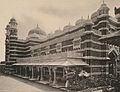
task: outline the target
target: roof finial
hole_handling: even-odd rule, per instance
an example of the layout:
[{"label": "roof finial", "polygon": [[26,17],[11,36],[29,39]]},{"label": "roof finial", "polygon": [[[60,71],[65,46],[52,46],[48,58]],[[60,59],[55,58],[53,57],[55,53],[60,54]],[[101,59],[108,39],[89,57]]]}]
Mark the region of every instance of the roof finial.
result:
[{"label": "roof finial", "polygon": [[88,18],[89,20],[89,16],[88,14]]},{"label": "roof finial", "polygon": [[81,19],[83,19],[83,16],[81,16]]},{"label": "roof finial", "polygon": [[105,3],[104,0],[103,1],[103,5]]},{"label": "roof finial", "polygon": [[38,23],[37,25],[37,29],[39,27]]},{"label": "roof finial", "polygon": [[15,17],[13,13],[11,18],[12,20],[12,18],[15,19]]},{"label": "roof finial", "polygon": [[70,22],[69,20],[69,24],[70,26]]},{"label": "roof finial", "polygon": [[59,29],[60,31],[60,26]]}]

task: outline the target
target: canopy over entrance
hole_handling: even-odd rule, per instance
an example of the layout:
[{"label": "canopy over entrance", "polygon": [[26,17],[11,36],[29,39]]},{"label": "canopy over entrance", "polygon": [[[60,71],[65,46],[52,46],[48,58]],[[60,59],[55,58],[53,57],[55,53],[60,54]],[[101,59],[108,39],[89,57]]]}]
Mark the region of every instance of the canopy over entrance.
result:
[{"label": "canopy over entrance", "polygon": [[112,48],[108,54],[108,57],[111,59],[116,59],[117,58],[119,54],[115,48]]}]

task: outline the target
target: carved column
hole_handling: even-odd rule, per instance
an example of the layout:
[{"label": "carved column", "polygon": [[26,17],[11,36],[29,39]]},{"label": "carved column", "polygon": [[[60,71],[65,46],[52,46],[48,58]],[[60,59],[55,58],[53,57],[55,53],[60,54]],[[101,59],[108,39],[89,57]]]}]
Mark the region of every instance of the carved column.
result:
[{"label": "carved column", "polygon": [[52,76],[51,67],[48,67],[49,71],[49,82],[50,84],[52,80]]},{"label": "carved column", "polygon": [[25,66],[25,77],[29,77],[27,75],[27,66]]},{"label": "carved column", "polygon": [[20,71],[19,75],[20,73],[20,76],[22,76],[21,67],[20,65],[19,67]]},{"label": "carved column", "polygon": [[39,75],[39,67],[37,67],[37,79],[38,81],[40,76]]},{"label": "carved column", "polygon": [[33,66],[31,67],[32,75],[32,80],[34,77],[34,73]]},{"label": "carved column", "polygon": [[55,67],[53,68],[54,76],[53,85],[55,85],[57,81],[56,78],[56,73],[57,67]]},{"label": "carved column", "polygon": [[43,67],[41,65],[41,79],[40,79],[42,82],[43,78],[43,73],[42,69]]}]

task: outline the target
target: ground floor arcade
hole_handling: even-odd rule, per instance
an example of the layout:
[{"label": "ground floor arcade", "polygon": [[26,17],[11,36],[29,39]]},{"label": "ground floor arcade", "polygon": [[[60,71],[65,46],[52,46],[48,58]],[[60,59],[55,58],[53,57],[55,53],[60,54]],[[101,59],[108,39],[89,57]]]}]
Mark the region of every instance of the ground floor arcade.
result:
[{"label": "ground floor arcade", "polygon": [[78,66],[80,65],[76,66],[50,66],[34,65],[16,65],[14,66],[15,72],[15,74],[25,78],[27,78],[31,80],[40,81],[42,81],[49,84],[50,85],[54,85],[58,84],[62,86],[65,86],[66,82],[66,74],[70,74],[71,77],[73,72],[74,73],[75,71],[80,72],[82,70],[86,70],[87,72],[87,68],[84,66]]}]

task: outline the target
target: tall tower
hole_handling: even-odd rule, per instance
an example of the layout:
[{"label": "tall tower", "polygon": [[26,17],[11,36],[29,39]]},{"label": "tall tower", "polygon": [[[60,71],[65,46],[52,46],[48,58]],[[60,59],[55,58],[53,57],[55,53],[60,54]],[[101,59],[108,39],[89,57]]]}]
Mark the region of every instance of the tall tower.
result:
[{"label": "tall tower", "polygon": [[11,18],[9,24],[7,25],[5,29],[6,29],[6,43],[5,41],[6,45],[5,43],[6,47],[6,48],[5,56],[6,54],[5,58],[6,63],[7,62],[12,61],[16,61],[15,58],[15,52],[16,44],[15,44],[18,37],[17,36],[17,23],[15,19],[13,18]]},{"label": "tall tower", "polygon": [[11,67],[12,64],[16,62],[16,42],[18,38],[17,35],[17,23],[15,19],[13,18],[11,18],[9,23],[8,24],[5,29],[6,29],[6,37],[5,44],[6,48],[5,46],[6,51],[5,49],[5,55],[6,67],[6,71],[10,73],[9,70],[13,69]]}]

